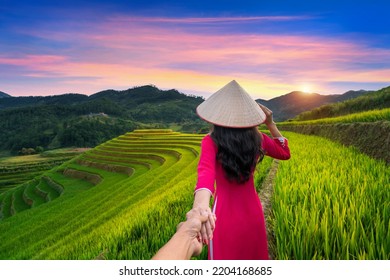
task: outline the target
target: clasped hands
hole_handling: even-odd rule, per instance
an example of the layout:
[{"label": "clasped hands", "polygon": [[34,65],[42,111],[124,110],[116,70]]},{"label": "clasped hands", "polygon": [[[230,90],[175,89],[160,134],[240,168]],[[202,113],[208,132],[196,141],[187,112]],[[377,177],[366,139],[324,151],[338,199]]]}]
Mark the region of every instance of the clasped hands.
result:
[{"label": "clasped hands", "polygon": [[187,221],[183,222],[178,225],[178,229],[183,230],[182,226],[185,227],[185,231],[187,231],[187,234],[191,236],[192,242],[193,255],[199,255],[202,250],[203,244],[209,244],[209,242],[213,237],[213,232],[215,228],[216,216],[211,211],[209,207],[204,208],[202,207],[195,207],[186,214]]}]

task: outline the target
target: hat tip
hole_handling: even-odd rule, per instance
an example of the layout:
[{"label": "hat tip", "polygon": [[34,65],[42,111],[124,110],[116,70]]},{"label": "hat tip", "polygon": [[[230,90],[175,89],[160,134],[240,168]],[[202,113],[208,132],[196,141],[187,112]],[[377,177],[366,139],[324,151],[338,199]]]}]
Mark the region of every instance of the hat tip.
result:
[{"label": "hat tip", "polygon": [[228,85],[233,86],[240,86],[236,80],[234,79],[229,83],[228,84]]}]

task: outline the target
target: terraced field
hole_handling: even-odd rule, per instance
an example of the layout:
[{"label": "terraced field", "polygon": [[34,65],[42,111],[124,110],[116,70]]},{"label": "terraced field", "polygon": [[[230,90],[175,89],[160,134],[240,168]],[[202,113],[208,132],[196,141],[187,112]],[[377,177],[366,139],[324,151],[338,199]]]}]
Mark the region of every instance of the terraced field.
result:
[{"label": "terraced field", "polygon": [[65,161],[59,161],[56,160],[43,163],[19,164],[14,164],[10,165],[10,164],[0,166],[0,193],[4,192],[17,186],[27,181],[31,180],[47,171],[51,169],[55,166],[64,162]]},{"label": "terraced field", "polygon": [[29,181],[35,178],[39,178],[43,173],[67,161],[81,152],[70,149],[61,149],[46,152],[41,155],[18,156],[5,158],[0,158],[0,194],[21,184]]},{"label": "terraced field", "polygon": [[[175,231],[177,224],[185,218],[185,214],[192,206],[200,144],[203,135],[181,134],[166,130],[137,130],[109,141],[51,170],[40,177],[0,194],[0,259],[149,259],[162,246],[166,243]],[[384,163],[373,160],[351,148],[347,148],[319,137],[287,133],[292,153],[292,160],[280,162],[274,183],[275,192],[272,199],[272,216],[266,219],[273,233],[271,237],[271,249],[277,259],[386,259],[390,258],[389,217],[389,201],[390,169]],[[255,180],[258,190],[270,169],[273,160],[267,157],[257,168]],[[200,259],[207,258],[204,251]]]},{"label": "terraced field", "polygon": [[[67,259],[120,258],[141,259],[150,257],[167,239],[174,232],[177,223],[181,221],[190,206],[192,190],[194,186],[195,173],[201,135],[185,135],[162,130],[154,131],[143,131],[139,130],[114,139],[49,172],[45,173],[45,177],[30,182],[0,195],[1,210],[0,235],[1,239],[0,258],[5,259]],[[152,240],[147,244],[148,250],[145,250],[145,240]],[[167,223],[159,225],[161,220]]]},{"label": "terraced field", "polygon": [[[172,235],[175,231],[177,224],[185,218],[185,213],[192,207],[194,186],[196,181],[196,171],[202,135],[184,134],[176,133],[169,130],[137,130],[107,142],[62,165],[45,174],[41,179],[34,180],[0,196],[2,219],[0,223],[0,259],[149,259]],[[272,161],[268,160],[258,172],[261,181]],[[205,252],[200,258],[206,257]]]}]

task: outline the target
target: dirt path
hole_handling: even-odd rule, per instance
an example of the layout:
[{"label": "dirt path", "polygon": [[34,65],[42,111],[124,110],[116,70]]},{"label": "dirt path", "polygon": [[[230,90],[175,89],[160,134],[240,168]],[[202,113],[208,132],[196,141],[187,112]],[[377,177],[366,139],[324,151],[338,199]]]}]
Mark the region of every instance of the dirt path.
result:
[{"label": "dirt path", "polygon": [[264,214],[266,222],[268,241],[269,258],[274,260],[275,255],[274,250],[275,244],[275,240],[271,223],[270,225],[271,205],[271,199],[273,194],[274,188],[273,190],[274,179],[276,175],[278,167],[279,161],[275,159],[272,164],[269,172],[262,185],[259,195],[263,209]]}]

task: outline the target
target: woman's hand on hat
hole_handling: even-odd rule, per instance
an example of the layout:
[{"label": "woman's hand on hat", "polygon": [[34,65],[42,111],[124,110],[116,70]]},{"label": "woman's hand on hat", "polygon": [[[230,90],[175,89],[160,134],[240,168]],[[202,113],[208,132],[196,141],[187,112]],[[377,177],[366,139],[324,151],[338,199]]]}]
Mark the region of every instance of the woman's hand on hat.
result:
[{"label": "woman's hand on hat", "polygon": [[264,122],[263,122],[268,128],[272,136],[275,138],[283,137],[282,135],[278,129],[274,121],[273,120],[273,114],[271,110],[265,106],[260,104],[258,104],[259,106],[264,112],[266,116],[266,118]]},{"label": "woman's hand on hat", "polygon": [[266,116],[266,118],[263,123],[268,126],[269,125],[273,124],[274,123],[273,118],[273,113],[270,109],[263,105],[258,103],[259,107],[262,109]]}]

